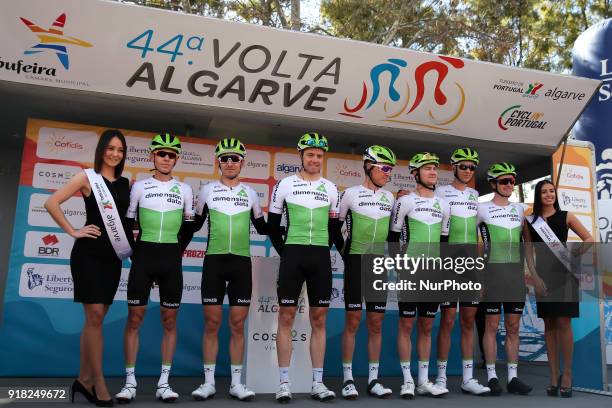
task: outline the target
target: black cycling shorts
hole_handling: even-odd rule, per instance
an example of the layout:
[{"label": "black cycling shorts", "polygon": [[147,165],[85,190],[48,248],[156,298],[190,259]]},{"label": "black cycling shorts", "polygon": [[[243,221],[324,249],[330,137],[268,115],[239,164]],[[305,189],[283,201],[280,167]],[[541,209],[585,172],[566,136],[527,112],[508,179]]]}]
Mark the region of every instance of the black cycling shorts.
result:
[{"label": "black cycling shorts", "polygon": [[306,282],[309,307],[329,307],[332,289],[332,273],[329,247],[324,246],[289,244],[284,246],[279,271],[277,286],[278,301],[280,307],[289,306],[295,307],[298,303],[298,299],[304,282]]},{"label": "black cycling shorts", "polygon": [[206,255],[204,259],[201,286],[201,296],[203,305],[222,305],[227,287],[227,292],[230,306],[249,306],[251,301],[252,283],[252,276],[251,261],[250,257],[231,254],[215,254],[213,255]]},{"label": "black cycling shorts", "polygon": [[344,258],[344,298],[346,311],[358,311],[362,310],[362,299],[365,300],[366,310],[370,312],[384,313],[386,309],[387,290],[375,291],[373,285],[375,280],[380,280],[384,283],[388,282],[386,273],[378,275],[373,273],[371,266],[374,258],[380,256],[367,254],[362,255],[356,254],[350,254]]},{"label": "black cycling shorts", "polygon": [[128,280],[127,301],[129,306],[142,306],[147,305],[152,285],[155,283],[159,286],[160,306],[171,309],[177,309],[180,305],[183,287],[182,262],[182,252],[179,243],[155,243],[140,241],[136,243],[134,254],[132,256],[132,264]]}]

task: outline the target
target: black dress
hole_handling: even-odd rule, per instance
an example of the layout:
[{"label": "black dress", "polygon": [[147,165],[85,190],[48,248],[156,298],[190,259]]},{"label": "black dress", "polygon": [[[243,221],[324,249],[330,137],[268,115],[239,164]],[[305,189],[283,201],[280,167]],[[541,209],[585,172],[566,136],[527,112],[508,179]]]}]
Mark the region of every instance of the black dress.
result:
[{"label": "black dress", "polygon": [[[537,296],[537,316],[542,318],[568,317],[572,318],[579,317],[579,288],[578,281],[557,258],[543,241],[533,227],[528,223],[535,249],[537,273],[543,280],[546,285],[548,293],[547,297]],[[545,221],[561,242],[566,243],[568,234],[567,211],[558,210]]]},{"label": "black dress", "polygon": [[[101,235],[95,239],[89,238],[80,238],[75,241],[71,254],[70,263],[74,289],[74,301],[89,304],[95,304],[100,303],[108,305],[112,304],[120,279],[122,262],[117,256],[113,248],[103,223],[93,191],[88,197],[83,196],[86,210],[86,225],[94,224],[100,228]],[[127,178],[121,177],[112,182],[103,177],[105,184],[113,196],[122,224],[125,230],[125,216],[129,203],[129,182]],[[126,231],[126,235],[130,235],[131,231]]]}]

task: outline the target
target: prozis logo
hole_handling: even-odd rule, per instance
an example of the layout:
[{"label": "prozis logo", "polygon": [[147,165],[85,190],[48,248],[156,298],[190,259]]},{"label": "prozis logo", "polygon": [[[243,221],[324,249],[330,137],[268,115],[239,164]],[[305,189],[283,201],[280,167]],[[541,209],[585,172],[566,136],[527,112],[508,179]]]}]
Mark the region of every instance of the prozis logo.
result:
[{"label": "prozis logo", "polygon": [[20,17],[21,21],[28,27],[30,31],[38,37],[39,43],[34,45],[23,53],[26,55],[31,55],[46,52],[50,52],[55,53],[64,68],[67,70],[69,69],[69,59],[67,47],[68,46],[93,47],[89,42],[70,36],[64,35],[64,27],[66,23],[66,14],[62,13],[55,20],[49,29],[44,29],[26,18]]},{"label": "prozis logo", "polygon": [[540,97],[538,93],[543,86],[543,84],[538,82],[529,83],[527,84],[522,81],[509,80],[501,78],[497,83],[493,85],[493,89],[495,90],[520,94],[524,97],[531,98],[536,98]]},{"label": "prozis logo", "polygon": [[58,135],[54,133],[49,138],[46,142],[48,149],[48,151],[53,153],[64,152],[70,150],[83,150],[84,148],[82,144],[78,142],[72,140],[68,138],[64,135]]},{"label": "prozis logo", "polygon": [[521,110],[521,105],[513,105],[502,112],[498,119],[498,124],[499,128],[505,131],[509,130],[511,127],[520,128],[538,129],[541,130],[545,129],[547,122],[542,120],[544,116],[544,114],[540,112],[534,112],[526,110]]}]

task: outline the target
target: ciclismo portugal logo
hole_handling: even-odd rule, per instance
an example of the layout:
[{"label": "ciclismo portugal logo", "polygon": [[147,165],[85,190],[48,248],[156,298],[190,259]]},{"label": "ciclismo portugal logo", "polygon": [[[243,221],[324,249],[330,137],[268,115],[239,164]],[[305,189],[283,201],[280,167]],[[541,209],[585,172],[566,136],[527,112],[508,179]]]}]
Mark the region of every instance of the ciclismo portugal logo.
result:
[{"label": "ciclismo portugal logo", "polygon": [[499,128],[505,131],[509,130],[511,128],[522,128],[537,129],[541,130],[545,129],[547,122],[543,120],[545,114],[541,112],[535,112],[521,109],[521,105],[513,105],[504,110],[500,115],[498,119],[498,124]]}]

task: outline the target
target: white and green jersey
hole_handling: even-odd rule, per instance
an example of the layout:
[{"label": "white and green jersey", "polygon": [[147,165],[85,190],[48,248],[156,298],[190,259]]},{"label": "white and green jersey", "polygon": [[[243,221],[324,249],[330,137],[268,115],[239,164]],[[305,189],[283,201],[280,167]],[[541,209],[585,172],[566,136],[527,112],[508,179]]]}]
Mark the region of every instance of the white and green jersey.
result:
[{"label": "white and green jersey", "polygon": [[422,250],[427,252],[429,256],[436,256],[439,252],[437,247],[428,248],[417,244],[428,243],[439,243],[441,235],[448,235],[449,207],[445,200],[436,196],[430,198],[422,197],[413,192],[397,199],[393,208],[392,214],[391,231],[398,232],[403,232],[408,243],[408,253],[414,255],[420,254]]},{"label": "white and green jersey", "polygon": [[463,191],[459,190],[451,184],[437,187],[434,194],[442,198],[448,203],[450,211],[450,219],[448,235],[448,242],[452,244],[477,244],[477,223],[478,199],[479,195],[477,191],[467,186]]},{"label": "white and green jersey", "polygon": [[347,231],[347,238],[345,247],[349,254],[364,254],[368,253],[379,254],[384,254],[385,245],[388,233],[391,213],[395,199],[392,193],[384,189],[372,190],[362,185],[347,188],[341,195],[339,217],[341,221],[346,221]]},{"label": "white and green jersey", "polygon": [[184,219],[192,220],[194,216],[193,199],[193,193],[190,186],[175,179],[167,181],[161,181],[152,177],[134,183],[130,193],[130,203],[126,218],[138,218],[141,232],[140,241],[159,243],[178,243],[177,235]]},{"label": "white and green jersey", "polygon": [[517,203],[510,203],[505,206],[499,206],[490,201],[488,202],[480,203],[478,207],[478,217],[477,221],[482,240],[487,248],[490,248],[489,259],[489,263],[515,263],[520,262],[520,244],[521,240],[522,226],[524,219],[524,209],[522,205]]},{"label": "white and green jersey", "polygon": [[287,231],[286,244],[294,244],[324,246],[329,246],[328,219],[337,217],[339,200],[338,191],[335,185],[324,177],[314,181],[305,181],[296,174],[285,178],[277,183],[273,192],[269,212],[282,215],[286,209]]},{"label": "white and green jersey", "polygon": [[263,216],[258,196],[254,189],[245,184],[241,183],[234,187],[229,187],[218,181],[214,181],[201,186],[196,209],[197,213],[205,217],[208,213],[209,220],[207,254],[232,254],[250,257],[250,226],[251,218],[256,219]]}]

